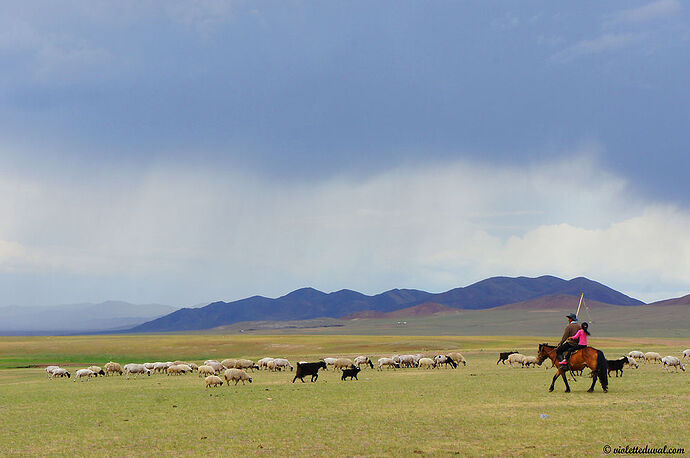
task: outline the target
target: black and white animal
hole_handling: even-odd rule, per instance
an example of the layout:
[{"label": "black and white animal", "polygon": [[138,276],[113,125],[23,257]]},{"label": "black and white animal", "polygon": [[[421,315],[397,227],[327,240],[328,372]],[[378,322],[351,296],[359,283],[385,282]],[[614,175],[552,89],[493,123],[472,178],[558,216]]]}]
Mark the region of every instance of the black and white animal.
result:
[{"label": "black and white animal", "polygon": [[519,352],[516,351],[511,351],[507,352],[500,352],[499,354],[499,358],[496,364],[497,364],[500,362],[502,362],[505,366],[505,360],[506,362],[509,356],[509,355],[514,354]]},{"label": "black and white animal", "polygon": [[624,356],[620,358],[615,360],[607,360],[609,376],[611,371],[615,371],[616,377],[618,377],[619,371],[622,378],[623,372],[623,368],[625,364],[629,364],[628,357]]},{"label": "black and white animal", "polygon": [[348,369],[343,369],[342,372],[341,380],[345,381],[346,377],[350,377],[350,380],[354,379],[358,380],[357,375],[361,370],[358,366],[354,366],[356,367]]},{"label": "black and white animal", "polygon": [[318,378],[318,370],[322,368],[326,371],[327,367],[326,362],[322,361],[316,362],[298,363],[295,375],[292,382],[293,384],[298,377],[304,384],[303,377],[310,375],[311,377],[311,382],[315,382]]}]

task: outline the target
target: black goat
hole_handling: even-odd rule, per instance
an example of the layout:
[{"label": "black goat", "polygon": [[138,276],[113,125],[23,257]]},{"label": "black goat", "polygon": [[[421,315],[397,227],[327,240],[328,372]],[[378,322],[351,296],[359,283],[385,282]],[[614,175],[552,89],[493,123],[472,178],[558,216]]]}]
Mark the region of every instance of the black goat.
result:
[{"label": "black goat", "polygon": [[357,375],[361,370],[359,367],[355,366],[354,368],[348,369],[343,369],[342,371],[342,375],[341,380],[346,380],[346,377],[350,377],[351,381],[354,377],[354,379],[358,380]]},{"label": "black goat", "polygon": [[318,362],[304,363],[298,363],[295,375],[292,382],[293,384],[298,377],[304,384],[303,378],[306,376],[311,375],[311,382],[315,382],[318,378],[318,371],[320,368],[327,369],[326,363],[323,360]]},{"label": "black goat", "polygon": [[608,370],[609,376],[611,371],[615,371],[616,377],[618,377],[618,373],[620,370],[620,375],[622,378],[624,364],[629,363],[627,356],[624,356],[616,360],[607,360],[608,366]]},{"label": "black goat", "polygon": [[508,359],[509,355],[514,354],[519,352],[516,351],[511,351],[507,352],[500,352],[499,354],[499,358],[496,364],[500,363],[498,362],[503,362],[504,365],[506,363],[504,362]]}]

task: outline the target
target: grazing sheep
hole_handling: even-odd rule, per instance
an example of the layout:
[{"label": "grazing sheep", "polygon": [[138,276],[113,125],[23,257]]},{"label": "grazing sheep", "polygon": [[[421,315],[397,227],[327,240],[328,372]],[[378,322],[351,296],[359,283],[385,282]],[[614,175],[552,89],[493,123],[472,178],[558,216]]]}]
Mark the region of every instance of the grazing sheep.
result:
[{"label": "grazing sheep", "polygon": [[291,372],[292,371],[294,370],[294,367],[290,364],[288,360],[283,358],[275,358],[274,361],[276,368],[280,369],[284,369],[289,368]]},{"label": "grazing sheep", "polygon": [[525,356],[521,354],[517,353],[516,353],[509,355],[508,360],[510,366],[514,368],[513,364],[521,364],[522,367],[524,367],[524,360]]},{"label": "grazing sheep", "polygon": [[685,368],[681,363],[679,359],[673,356],[666,356],[661,359],[661,360],[665,370],[668,372],[670,367],[674,367],[677,373],[679,367],[682,371],[685,371]]},{"label": "grazing sheep", "polygon": [[416,367],[416,365],[414,359],[414,355],[408,354],[406,355],[400,355],[399,358],[399,363],[401,367]]},{"label": "grazing sheep", "polygon": [[[153,371],[155,369],[155,365],[156,363],[151,362],[147,362],[142,364],[148,369]],[[164,364],[162,363],[157,363],[160,364]]]},{"label": "grazing sheep", "polygon": [[199,377],[211,375],[215,375],[215,371],[212,366],[206,365],[202,365],[198,367],[198,371]]},{"label": "grazing sheep", "polygon": [[467,365],[466,361],[464,357],[461,353],[457,352],[452,352],[448,354],[449,357],[453,359],[453,361],[457,363],[458,364],[462,363],[464,367],[465,366]]},{"label": "grazing sheep", "polygon": [[61,368],[57,368],[52,371],[51,379],[52,378],[60,378],[65,377],[70,378],[70,373],[65,369]]},{"label": "grazing sheep", "polygon": [[361,370],[358,366],[354,366],[353,368],[346,368],[342,370],[342,373],[341,380],[345,381],[346,377],[350,377],[350,380],[354,380],[352,379],[358,380],[357,375]]},{"label": "grazing sheep", "polygon": [[400,368],[400,364],[397,362],[392,358],[388,358],[384,357],[385,358],[379,358],[377,363],[378,369],[378,370],[382,370],[383,366],[386,366],[390,368]]},{"label": "grazing sheep", "polygon": [[195,371],[197,371],[199,366],[194,363],[189,363],[189,366],[192,372]]},{"label": "grazing sheep", "polygon": [[235,362],[236,364],[237,359],[223,359],[225,360],[221,361],[221,365],[227,369],[236,367],[235,366]]},{"label": "grazing sheep", "polygon": [[167,369],[167,375],[183,375],[189,372],[192,372],[191,368],[188,365],[184,364],[177,364],[172,366]]},{"label": "grazing sheep", "polygon": [[369,357],[365,356],[359,356],[354,359],[354,363],[359,367],[361,367],[361,365],[366,365],[368,364],[373,370],[374,366],[372,362]]},{"label": "grazing sheep", "polygon": [[259,366],[251,360],[245,359],[241,359],[236,361],[234,368],[239,369],[249,369],[253,370],[255,369],[259,369]]},{"label": "grazing sheep", "polygon": [[78,379],[86,378],[88,382],[89,378],[93,376],[95,377],[96,375],[94,372],[89,369],[79,369],[75,374],[75,379],[73,379],[74,383]]},{"label": "grazing sheep", "polygon": [[211,365],[208,363],[213,362],[219,362],[216,360],[206,360],[205,362],[204,360],[204,365]]},{"label": "grazing sheep", "polygon": [[268,364],[270,361],[274,361],[274,358],[266,357],[261,359],[260,360],[256,362],[260,369],[268,369]]},{"label": "grazing sheep", "polygon": [[216,375],[217,374],[221,374],[225,369],[225,368],[220,362],[214,361],[210,361],[205,365],[212,367]]},{"label": "grazing sheep", "polygon": [[418,363],[418,367],[420,368],[424,367],[425,368],[434,368],[436,367],[436,363],[433,359],[425,357],[419,359]]},{"label": "grazing sheep", "polygon": [[648,352],[644,354],[645,361],[648,362],[650,361],[657,362],[658,360],[660,363],[662,359],[660,354],[656,352]]},{"label": "grazing sheep", "polygon": [[640,359],[644,360],[644,353],[640,351],[630,351],[627,356],[633,358]]},{"label": "grazing sheep", "polygon": [[292,382],[293,384],[298,377],[304,384],[303,378],[308,375],[312,376],[311,377],[311,382],[315,382],[318,378],[318,370],[322,368],[327,371],[327,366],[324,360],[318,362],[298,363],[295,375]]},{"label": "grazing sheep", "polygon": [[246,380],[252,383],[252,378],[244,370],[240,369],[227,369],[224,373],[224,377],[227,383],[226,386],[229,386],[230,381],[235,381],[236,386],[241,380],[244,386]]},{"label": "grazing sheep", "polygon": [[628,356],[626,364],[630,365],[630,366],[635,368],[639,368],[639,364],[637,362],[634,358]]},{"label": "grazing sheep", "polygon": [[414,359],[415,365],[417,365],[418,367],[419,360],[424,357],[424,355],[419,353],[414,355]]},{"label": "grazing sheep", "polygon": [[[337,358],[328,357],[323,359],[327,366],[334,366],[334,365],[337,360]],[[335,368],[334,369],[335,371]]]},{"label": "grazing sheep", "polygon": [[161,373],[167,371],[167,363],[163,362],[157,362],[153,363],[153,369],[149,369],[153,372],[156,373]]},{"label": "grazing sheep", "polygon": [[682,352],[683,357],[681,358],[684,359],[687,357],[690,358],[690,349],[687,349]]},{"label": "grazing sheep", "polygon": [[400,355],[399,355],[395,354],[397,355],[392,355],[391,358],[394,361],[399,364],[400,364]]},{"label": "grazing sheep", "polygon": [[282,369],[278,367],[275,361],[269,361],[266,366],[269,371],[272,372],[279,371]]},{"label": "grazing sheep", "polygon": [[59,369],[59,366],[51,365],[53,366],[47,366],[45,369],[48,378],[52,378],[53,372],[54,370]]},{"label": "grazing sheep", "polygon": [[117,374],[122,375],[123,371],[121,365],[118,363],[110,361],[110,362],[106,363],[104,367],[105,372],[106,376],[117,373]]},{"label": "grazing sheep", "polygon": [[537,357],[535,356],[525,356],[523,360],[523,364],[528,367],[533,366],[531,367],[536,367],[537,363]]},{"label": "grazing sheep", "polygon": [[434,361],[436,362],[436,368],[440,368],[441,364],[445,364],[446,368],[447,368],[449,364],[453,369],[457,368],[457,365],[454,360],[447,355],[438,355],[434,357]]},{"label": "grazing sheep", "polygon": [[615,360],[607,360],[607,369],[609,377],[611,371],[615,371],[616,378],[618,376],[618,372],[620,372],[620,376],[623,377],[623,367],[628,361],[628,356],[624,356],[620,358]]},{"label": "grazing sheep", "polygon": [[349,369],[355,367],[355,363],[350,359],[348,358],[338,358],[334,363],[333,365],[335,370],[342,369]]},{"label": "grazing sheep", "polygon": [[210,387],[221,386],[223,385],[223,380],[219,377],[215,375],[210,375],[205,378],[205,386],[206,388]]},{"label": "grazing sheep", "polygon": [[101,367],[97,366],[91,366],[87,368],[95,373],[95,376],[102,375],[100,376],[105,376],[105,372],[104,371]]},{"label": "grazing sheep", "polygon": [[499,354],[499,358],[496,364],[497,364],[500,362],[505,365],[505,361],[507,361],[509,356],[512,354],[516,354],[519,352],[517,351],[510,351],[508,352],[500,352]]},{"label": "grazing sheep", "polygon": [[132,363],[125,365],[124,369],[126,378],[129,379],[129,374],[134,374],[136,379],[139,374],[147,374],[149,377],[151,374],[151,370],[147,369],[143,364],[137,364]]}]

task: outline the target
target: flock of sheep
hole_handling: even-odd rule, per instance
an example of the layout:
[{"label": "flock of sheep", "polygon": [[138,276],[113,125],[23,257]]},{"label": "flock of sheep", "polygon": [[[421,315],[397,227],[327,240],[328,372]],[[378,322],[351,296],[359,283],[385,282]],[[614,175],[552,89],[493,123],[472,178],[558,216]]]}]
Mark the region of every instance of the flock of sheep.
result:
[{"label": "flock of sheep", "polygon": [[[247,381],[252,383],[252,379],[246,371],[267,370],[272,372],[294,370],[294,366],[286,358],[272,358],[266,357],[255,362],[247,359],[206,360],[203,365],[198,366],[194,363],[183,361],[143,363],[131,363],[124,366],[112,361],[107,363],[103,367],[93,366],[75,371],[73,380],[87,380],[92,377],[116,375],[124,375],[128,380],[131,374],[136,378],[139,374],[148,375],[158,373],[170,375],[181,375],[196,372],[205,380],[206,387],[220,386],[234,381],[236,386],[241,380],[243,384]],[[455,352],[447,355],[437,355],[432,358],[420,354],[412,355],[395,355],[378,359],[377,369],[406,367],[437,368],[443,366],[457,367],[458,363],[466,364],[466,359],[459,353]],[[361,355],[353,359],[345,358],[326,358],[322,360],[326,369],[331,368],[344,371],[343,380],[345,380],[345,371],[357,370],[346,375],[355,378],[362,366],[369,366],[373,369],[374,365],[369,357]],[[71,374],[67,369],[52,365],[45,368],[48,378],[70,378]],[[305,365],[306,361],[300,361],[296,366]]]},{"label": "flock of sheep", "polygon": [[[272,372],[294,370],[294,366],[285,358],[267,358],[256,361],[245,359],[206,360],[203,365],[198,366],[194,363],[182,361],[145,363],[141,364],[131,363],[122,367],[119,363],[109,362],[103,367],[93,366],[75,371],[73,380],[87,380],[92,377],[115,375],[124,375],[128,380],[131,374],[136,378],[140,374],[164,373],[168,375],[181,375],[197,372],[200,377],[204,377],[206,387],[220,386],[232,382],[239,383],[252,382],[252,378],[246,371],[267,370]],[[467,362],[463,355],[457,352],[441,354],[430,357],[420,354],[405,354],[379,358],[376,366],[379,370],[401,368],[439,368],[443,366],[455,368],[461,363],[466,366]],[[680,359],[671,355],[663,357],[658,353],[652,352],[631,351],[628,355],[616,360],[609,361],[611,370],[621,371],[624,364],[639,368],[637,360],[642,360],[646,363],[661,363],[665,370],[670,372],[670,368],[686,371]],[[343,371],[343,381],[346,376],[355,378],[362,366],[374,368],[374,364],[369,357],[361,355],[353,359],[328,357],[322,359],[323,367]],[[515,351],[500,353],[498,362],[507,362],[512,367],[519,365],[523,367],[537,366],[536,356],[527,356]],[[67,369],[56,366],[49,366],[45,368],[48,378],[72,377]],[[682,359],[690,358],[690,348],[682,351]],[[299,374],[300,365],[309,364],[301,360],[297,365]]]}]

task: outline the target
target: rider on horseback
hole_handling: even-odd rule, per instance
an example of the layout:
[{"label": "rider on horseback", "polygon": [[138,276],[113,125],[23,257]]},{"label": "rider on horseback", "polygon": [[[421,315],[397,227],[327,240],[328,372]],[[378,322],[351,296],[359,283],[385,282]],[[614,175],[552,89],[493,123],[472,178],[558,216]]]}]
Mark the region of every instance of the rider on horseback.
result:
[{"label": "rider on horseback", "polygon": [[[565,349],[565,358],[558,362],[561,366],[567,364],[567,361],[572,354],[578,350],[587,346],[587,336],[590,335],[587,322],[583,322],[580,329],[569,340],[565,341],[568,342],[568,348]],[[574,341],[575,343],[571,343]]]},{"label": "rider on horseback", "polygon": [[572,313],[567,316],[569,323],[565,328],[562,339],[557,346],[557,350],[558,360],[560,361],[564,359],[563,356],[564,352],[569,349],[571,345],[568,340],[576,334],[581,328],[580,324],[577,322],[577,318],[576,314]]}]

